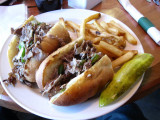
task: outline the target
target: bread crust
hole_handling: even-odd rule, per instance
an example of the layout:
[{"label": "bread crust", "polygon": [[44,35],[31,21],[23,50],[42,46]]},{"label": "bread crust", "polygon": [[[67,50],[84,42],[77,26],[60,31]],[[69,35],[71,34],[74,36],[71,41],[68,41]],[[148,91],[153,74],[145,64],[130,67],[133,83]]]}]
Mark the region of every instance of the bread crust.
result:
[{"label": "bread crust", "polygon": [[57,22],[47,33],[45,37],[44,37],[42,42],[41,43],[41,47],[43,51],[47,53],[51,53],[56,50],[61,46],[61,43],[66,44],[70,42],[71,42],[71,40],[70,36],[68,32],[63,26],[60,22]]},{"label": "bread crust", "polygon": [[[57,105],[62,106],[67,106],[77,104],[85,101],[89,98],[93,96],[98,92],[102,90],[109,80],[111,80],[114,74],[112,66],[111,61],[107,55],[104,55],[102,58],[89,69],[85,71],[85,72],[74,78],[67,84],[66,89],[65,91],[54,96],[50,99],[50,102]],[[52,75],[55,68],[59,66],[62,62],[60,58],[65,54],[69,52],[73,48],[76,43],[80,44],[83,40],[81,39],[78,40],[73,42],[59,49],[46,58],[41,64],[36,74],[36,81],[40,89],[43,90],[47,82],[50,82],[53,76]]]}]

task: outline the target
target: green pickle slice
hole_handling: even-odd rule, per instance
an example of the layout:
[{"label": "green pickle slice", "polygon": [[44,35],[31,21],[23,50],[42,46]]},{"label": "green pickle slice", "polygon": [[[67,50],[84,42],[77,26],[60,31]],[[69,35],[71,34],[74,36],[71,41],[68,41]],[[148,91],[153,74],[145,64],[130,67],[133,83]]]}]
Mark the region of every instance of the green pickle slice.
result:
[{"label": "green pickle slice", "polygon": [[116,74],[115,72],[115,74],[112,81],[109,84],[102,92],[100,96],[99,103],[99,107],[102,107],[108,105],[117,99],[126,91],[135,83],[135,81],[139,79],[142,75],[148,68],[152,63],[154,59],[154,58],[151,54],[145,53],[137,55],[133,58],[133,59],[124,64]]}]

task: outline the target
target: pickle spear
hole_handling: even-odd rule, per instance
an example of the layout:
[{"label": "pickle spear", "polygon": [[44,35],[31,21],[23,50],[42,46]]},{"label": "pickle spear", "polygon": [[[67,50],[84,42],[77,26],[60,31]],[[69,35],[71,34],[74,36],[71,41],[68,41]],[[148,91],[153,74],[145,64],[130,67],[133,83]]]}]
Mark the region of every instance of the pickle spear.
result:
[{"label": "pickle spear", "polygon": [[111,103],[117,99],[118,98],[134,84],[136,80],[138,80],[151,64],[152,63],[154,58],[151,54],[145,53],[137,55],[133,58],[133,59],[125,63],[120,69],[116,74],[115,72],[113,79],[106,88],[102,92],[100,96],[99,103],[99,107],[102,107],[107,105]]}]

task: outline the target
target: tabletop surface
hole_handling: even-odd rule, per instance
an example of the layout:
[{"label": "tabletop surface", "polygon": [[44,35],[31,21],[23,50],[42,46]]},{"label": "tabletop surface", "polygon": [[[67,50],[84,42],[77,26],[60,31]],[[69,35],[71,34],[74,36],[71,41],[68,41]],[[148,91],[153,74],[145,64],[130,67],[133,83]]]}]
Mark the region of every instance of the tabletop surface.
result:
[{"label": "tabletop surface", "polygon": [[[117,0],[113,0],[111,1],[107,0],[103,0],[103,1],[92,9],[92,10],[101,12],[109,15],[119,20],[127,25],[137,36],[141,42],[144,49],[144,52],[149,53],[151,53],[154,57],[155,58],[151,68],[148,69],[145,74],[144,79],[140,87],[136,93],[127,103],[132,102],[145,96],[149,94],[160,87],[160,73],[159,75],[160,67],[160,46],[157,45],[150,37],[138,24],[124,9],[119,3]],[[150,3],[145,0],[130,0],[130,1],[135,8],[139,11],[146,17],[160,30],[160,6],[158,6],[154,3],[152,2]],[[15,110],[26,112],[26,111],[19,106],[13,101],[11,99],[4,91],[3,92],[0,96],[0,106],[2,106]],[[37,15],[41,13],[39,11],[34,0],[27,0],[23,1],[21,0],[17,0],[16,4],[24,3],[28,8],[28,16],[33,15]],[[63,9],[72,8],[68,6],[68,4],[67,0],[64,0],[63,5]]]}]

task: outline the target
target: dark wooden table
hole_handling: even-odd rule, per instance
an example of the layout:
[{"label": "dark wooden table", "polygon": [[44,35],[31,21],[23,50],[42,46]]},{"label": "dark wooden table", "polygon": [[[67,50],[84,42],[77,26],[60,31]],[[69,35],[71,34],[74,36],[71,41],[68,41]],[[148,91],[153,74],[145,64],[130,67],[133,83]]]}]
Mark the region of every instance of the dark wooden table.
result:
[{"label": "dark wooden table", "polygon": [[[154,57],[155,59],[153,63],[151,68],[147,70],[143,81],[140,87],[136,93],[128,102],[132,102],[145,96],[149,94],[159,88],[160,88],[160,46],[157,45],[145,32],[137,23],[123,8],[119,3],[117,0],[111,0],[113,1],[107,0],[103,0],[102,2],[92,9],[92,10],[102,12],[107,14],[118,19],[127,25],[137,36],[140,40],[146,53],[151,53]],[[160,6],[155,5],[154,2],[150,3],[145,0],[130,0],[131,3],[145,16],[152,21],[152,22],[160,31]],[[19,106],[13,101],[10,98],[4,91],[0,96],[0,106],[4,106],[4,107],[20,111],[27,112]],[[23,0],[19,0],[14,4],[18,4],[23,3],[28,7],[28,16],[33,15],[37,15],[41,13],[39,11],[34,0],[29,0],[21,1]],[[67,5],[67,0],[64,0],[63,4],[63,8],[65,9],[72,8]]]}]

